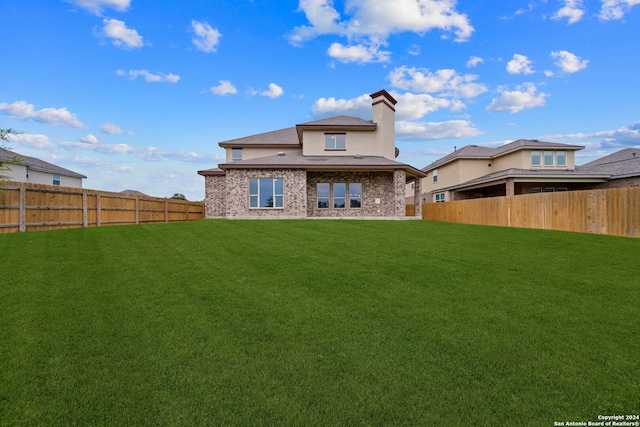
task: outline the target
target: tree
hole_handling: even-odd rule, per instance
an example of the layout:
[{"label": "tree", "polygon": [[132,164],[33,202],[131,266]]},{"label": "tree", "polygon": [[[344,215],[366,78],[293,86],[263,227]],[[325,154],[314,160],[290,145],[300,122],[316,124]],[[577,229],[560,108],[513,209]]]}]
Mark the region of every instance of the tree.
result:
[{"label": "tree", "polygon": [[[6,175],[6,172],[10,171],[9,165],[15,164],[19,163],[22,159],[15,155],[12,159],[8,160],[4,160],[0,159],[0,181],[4,181],[8,180],[8,175]],[[0,129],[0,141],[8,142],[11,135],[17,135],[21,133],[10,128],[8,129]],[[7,148],[4,146],[0,145],[0,148],[5,149]]]},{"label": "tree", "polygon": [[185,196],[184,195],[179,193],[175,193],[171,198],[171,199],[186,200],[187,200]]}]

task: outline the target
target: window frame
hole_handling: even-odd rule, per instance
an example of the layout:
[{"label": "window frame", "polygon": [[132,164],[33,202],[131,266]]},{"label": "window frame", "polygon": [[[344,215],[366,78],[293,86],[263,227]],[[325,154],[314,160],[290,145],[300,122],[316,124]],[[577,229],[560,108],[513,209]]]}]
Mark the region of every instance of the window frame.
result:
[{"label": "window frame", "polygon": [[[276,177],[272,178],[268,177],[259,177],[257,178],[248,178],[249,209],[284,209],[284,178],[280,177]],[[266,181],[271,180],[271,190],[272,206],[261,206],[261,201],[263,196],[262,192],[264,187],[261,181]],[[256,181],[256,185],[252,185],[252,181]],[[255,200],[256,206],[253,206]]]},{"label": "window frame", "polygon": [[346,133],[325,133],[325,151],[346,151]]},{"label": "window frame", "polygon": [[[567,152],[565,151],[556,151],[555,155],[556,157],[556,165],[559,166],[564,166],[566,167],[568,163],[567,162]],[[562,163],[560,163],[558,155],[562,153],[563,154],[564,162]]]},{"label": "window frame", "polygon": [[[363,197],[363,184],[360,182],[333,182],[329,183],[325,182],[318,182],[316,185],[316,204],[317,208],[322,210],[327,209],[343,210],[348,209],[362,209]],[[344,185],[344,196],[336,196],[335,186]],[[357,186],[359,186],[359,194],[353,194],[352,188]],[[336,206],[336,203],[340,203],[342,200],[342,206]],[[359,206],[353,206],[354,202],[359,203]]]},{"label": "window frame", "polygon": [[[243,149],[241,148],[232,148],[231,157],[231,161],[234,162],[240,161],[243,160]],[[237,155],[239,152],[239,158]]]},{"label": "window frame", "polygon": [[[543,154],[543,164],[545,167],[554,166],[555,164],[555,155],[554,151],[544,151]],[[548,158],[550,161],[550,163],[547,162]]]},{"label": "window frame", "polygon": [[447,201],[446,200],[446,193],[442,192],[441,193],[437,193],[433,196],[435,196],[435,203],[439,203]]},{"label": "window frame", "polygon": [[434,169],[432,173],[432,181],[433,183],[437,183],[438,181],[438,169]]},{"label": "window frame", "polygon": [[[542,160],[543,156],[541,151],[535,150],[531,152],[531,165],[534,166],[542,166]],[[537,163],[535,160],[537,156]]]},{"label": "window frame", "polygon": [[52,174],[52,185],[56,186],[60,186],[61,184],[61,175],[59,174]]}]

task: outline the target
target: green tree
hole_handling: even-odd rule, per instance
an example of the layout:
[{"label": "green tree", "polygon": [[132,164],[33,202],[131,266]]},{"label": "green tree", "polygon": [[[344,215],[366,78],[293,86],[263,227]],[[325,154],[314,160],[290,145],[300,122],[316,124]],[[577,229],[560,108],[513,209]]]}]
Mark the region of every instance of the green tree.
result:
[{"label": "green tree", "polygon": [[[0,159],[0,181],[4,181],[8,180],[8,176],[6,173],[10,170],[9,165],[16,164],[22,160],[18,156],[14,156],[11,160],[4,160]],[[10,128],[8,129],[0,129],[0,141],[9,142],[11,135],[17,135],[21,133]],[[4,145],[0,145],[0,148],[7,149]]]},{"label": "green tree", "polygon": [[170,198],[174,199],[183,200],[187,200],[185,196],[184,195],[179,193],[176,193]]}]

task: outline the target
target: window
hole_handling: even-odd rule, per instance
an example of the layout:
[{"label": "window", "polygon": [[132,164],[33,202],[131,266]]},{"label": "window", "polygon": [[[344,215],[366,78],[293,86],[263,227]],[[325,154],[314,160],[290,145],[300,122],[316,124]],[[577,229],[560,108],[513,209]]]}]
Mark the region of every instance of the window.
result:
[{"label": "window", "polygon": [[555,191],[560,192],[565,192],[569,190],[566,188],[557,188],[557,190]]},{"label": "window", "polygon": [[333,186],[334,195],[333,193],[333,207],[335,208],[342,209],[346,207],[346,183],[335,183]]},{"label": "window", "polygon": [[61,178],[59,174],[53,174],[53,185],[61,186]]},{"label": "window", "polygon": [[283,184],[283,178],[249,178],[249,192],[250,208],[283,208],[283,195],[284,191]]},{"label": "window", "polygon": [[242,160],[242,148],[232,148],[232,162],[234,162]]},{"label": "window", "polygon": [[542,192],[542,188],[541,188],[536,187],[532,188],[532,193],[540,193]]},{"label": "window", "polygon": [[552,151],[545,151],[544,154],[544,166],[553,166],[554,164],[554,152]]},{"label": "window", "polygon": [[539,151],[532,151],[531,154],[531,162],[532,166],[541,166],[541,152]]},{"label": "window", "polygon": [[362,204],[362,183],[349,183],[350,203],[350,208],[361,208]]},{"label": "window", "polygon": [[559,166],[567,166],[567,156],[565,151],[559,151],[557,152],[556,153],[556,165]]},{"label": "window", "polygon": [[438,181],[438,172],[436,168],[434,171],[433,169],[433,183],[439,182]]},{"label": "window", "polygon": [[441,202],[445,202],[445,193],[437,193],[435,196],[435,201],[436,203]]},{"label": "window", "polygon": [[325,149],[330,150],[346,150],[346,134],[325,134]]},{"label": "window", "polygon": [[[317,201],[319,209],[327,209],[331,207],[335,209],[345,209],[348,207],[353,209],[362,208],[362,183],[332,183],[317,183]],[[349,196],[349,203],[347,206],[347,193]]]},{"label": "window", "polygon": [[29,168],[30,167],[26,166],[26,179],[29,179]]},{"label": "window", "polygon": [[545,187],[547,188],[544,188],[544,192],[553,192],[555,191],[554,188],[549,187]]}]

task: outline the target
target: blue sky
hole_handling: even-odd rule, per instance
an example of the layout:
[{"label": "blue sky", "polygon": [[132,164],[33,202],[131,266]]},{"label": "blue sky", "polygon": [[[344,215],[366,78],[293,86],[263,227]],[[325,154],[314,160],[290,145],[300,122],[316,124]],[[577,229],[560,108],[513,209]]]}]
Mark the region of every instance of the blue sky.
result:
[{"label": "blue sky", "polygon": [[460,147],[471,144],[495,146],[525,137],[587,146],[577,154],[579,164],[626,147],[640,147],[640,0],[518,0],[495,2],[440,0],[192,0],[184,2],[155,0],[0,0],[3,19],[0,37],[3,61],[0,71],[0,128],[14,128],[24,133],[7,145],[23,155],[38,157],[88,176],[84,187],[113,191],[132,189],[163,198],[181,192],[192,200],[204,199],[204,181],[196,172],[225,162],[218,142],[341,114],[371,119],[370,94],[384,88],[398,100],[396,132],[399,160],[420,168]]}]

